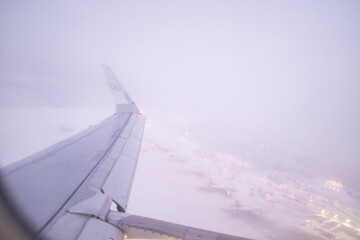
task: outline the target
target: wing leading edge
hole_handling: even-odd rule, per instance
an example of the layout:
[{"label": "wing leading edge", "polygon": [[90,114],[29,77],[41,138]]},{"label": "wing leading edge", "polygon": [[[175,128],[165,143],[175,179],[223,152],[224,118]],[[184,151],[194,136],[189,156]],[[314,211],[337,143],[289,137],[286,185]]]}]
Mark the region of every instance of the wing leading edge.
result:
[{"label": "wing leading edge", "polygon": [[[120,84],[112,70],[104,65],[104,70],[113,93],[117,108],[114,114],[100,123],[87,129],[81,133],[20,161],[1,169],[0,181],[6,188],[8,197],[24,219],[31,224],[36,236],[47,239],[128,239],[133,238],[152,239],[158,235],[163,239],[207,239],[240,240],[244,238],[225,235],[142,217],[127,215],[126,210],[140,151],[145,121],[145,117],[140,114],[138,109],[134,102]],[[118,104],[119,94],[123,94],[128,102],[127,104]],[[118,212],[110,211],[111,204],[116,204]]]}]

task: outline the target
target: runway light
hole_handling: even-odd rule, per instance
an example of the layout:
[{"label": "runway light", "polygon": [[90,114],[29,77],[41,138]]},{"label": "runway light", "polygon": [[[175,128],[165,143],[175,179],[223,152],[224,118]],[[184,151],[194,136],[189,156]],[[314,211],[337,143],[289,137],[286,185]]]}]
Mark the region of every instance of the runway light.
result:
[{"label": "runway light", "polygon": [[339,216],[336,214],[335,213],[334,218],[337,218]]},{"label": "runway light", "polygon": [[265,199],[268,200],[270,199],[270,195],[271,194],[267,193]]},{"label": "runway light", "polygon": [[350,219],[347,219],[346,222],[349,223],[350,221]]}]

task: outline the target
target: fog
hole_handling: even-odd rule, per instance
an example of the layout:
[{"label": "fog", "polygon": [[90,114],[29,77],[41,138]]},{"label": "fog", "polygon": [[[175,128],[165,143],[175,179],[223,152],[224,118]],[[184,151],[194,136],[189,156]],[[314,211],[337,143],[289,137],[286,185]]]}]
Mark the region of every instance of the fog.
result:
[{"label": "fog", "polygon": [[44,77],[49,81],[69,81],[72,89],[86,88],[90,92],[91,87],[101,85],[102,72],[99,67],[101,63],[108,63],[120,77],[130,93],[149,118],[153,116],[184,118],[193,120],[200,124],[208,138],[213,138],[214,134],[230,135],[227,141],[234,142],[241,133],[263,139],[267,142],[303,149],[318,160],[340,166],[355,175],[359,168],[360,110],[357,106],[359,102],[359,60],[360,52],[359,3],[355,1],[338,2],[334,1],[276,1],[271,3],[258,1],[140,1],[127,2],[121,1],[106,1],[102,3],[95,1],[62,2],[34,1],[2,1],[0,13],[0,36],[1,66]]},{"label": "fog", "polygon": [[[259,161],[267,167],[274,167],[268,162],[275,157],[278,165],[288,154],[295,154],[297,166],[309,174],[333,178],[352,184],[355,189],[359,180],[360,160],[360,67],[360,1],[354,1],[176,1],[15,1],[5,0],[0,2],[0,67],[2,74],[15,73],[36,76],[46,83],[39,84],[40,92],[54,91],[63,96],[51,102],[51,107],[82,108],[104,108],[112,105],[100,65],[107,64],[112,68],[151,124],[166,123],[190,133],[194,139],[207,147],[236,154],[251,153],[251,161]],[[274,156],[260,160],[255,157],[258,151],[268,151]],[[30,96],[26,104],[38,106]],[[8,107],[8,103],[2,98],[2,107]],[[25,104],[13,103],[12,107],[21,107]]]}]

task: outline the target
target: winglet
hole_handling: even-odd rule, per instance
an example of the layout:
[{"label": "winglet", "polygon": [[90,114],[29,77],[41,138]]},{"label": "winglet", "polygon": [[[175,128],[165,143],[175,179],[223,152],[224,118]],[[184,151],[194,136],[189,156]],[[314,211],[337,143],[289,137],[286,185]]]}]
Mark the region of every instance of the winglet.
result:
[{"label": "winglet", "polygon": [[113,95],[114,101],[116,105],[120,105],[124,103],[121,100],[125,98],[128,103],[128,104],[132,105],[139,113],[139,110],[135,103],[125,89],[120,83],[118,79],[114,73],[111,69],[111,68],[105,65],[102,65],[103,69],[108,81],[108,85],[110,88]]}]

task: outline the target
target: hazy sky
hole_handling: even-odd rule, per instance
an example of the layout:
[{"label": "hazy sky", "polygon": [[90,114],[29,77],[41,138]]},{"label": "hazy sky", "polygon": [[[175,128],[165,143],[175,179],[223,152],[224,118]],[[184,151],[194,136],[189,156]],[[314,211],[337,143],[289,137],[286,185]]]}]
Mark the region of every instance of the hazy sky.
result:
[{"label": "hazy sky", "polygon": [[321,160],[345,165],[344,169],[354,175],[360,168],[360,44],[360,1],[223,1],[198,0],[182,1],[31,1],[1,0],[0,5],[0,67],[46,77],[49,81],[72,80],[74,88],[95,88],[103,83],[103,76],[99,64],[106,63],[112,67],[137,103],[149,117],[166,116],[193,121],[207,130],[211,139],[213,131],[231,135],[230,141],[236,141],[236,134],[252,135],[274,144],[292,146],[309,152]]}]

